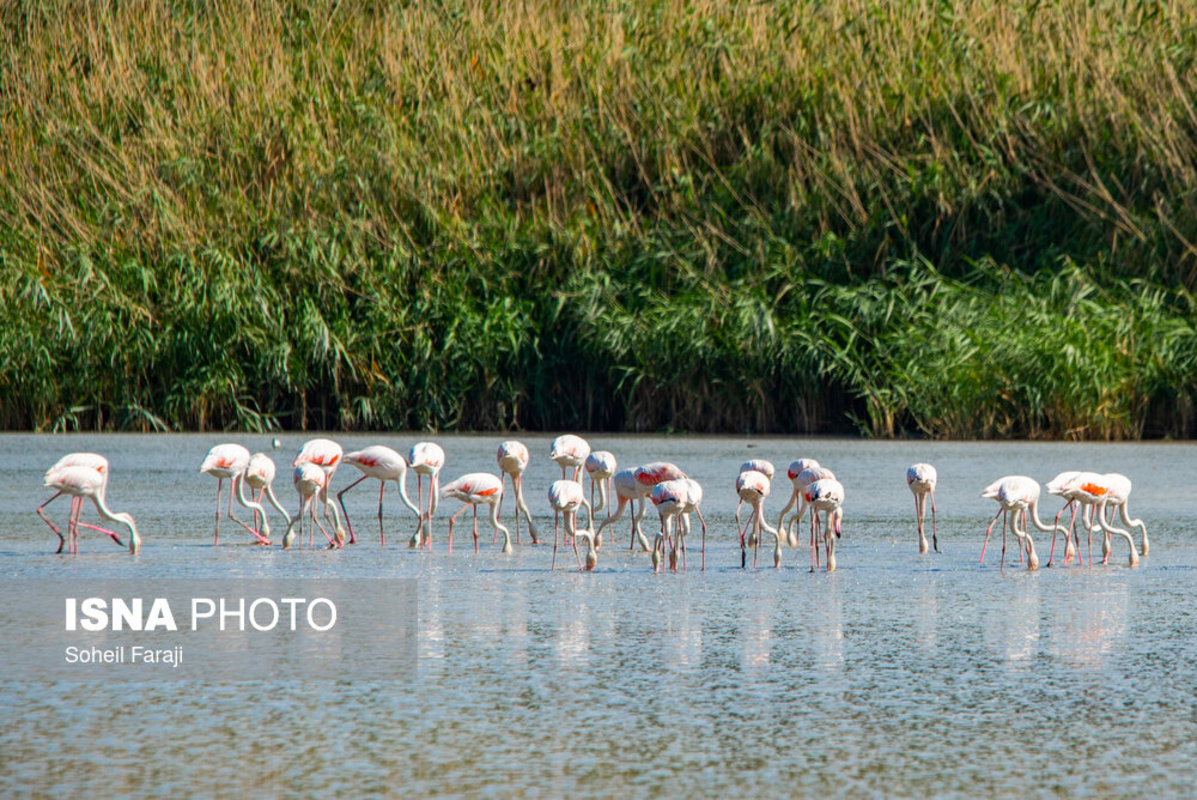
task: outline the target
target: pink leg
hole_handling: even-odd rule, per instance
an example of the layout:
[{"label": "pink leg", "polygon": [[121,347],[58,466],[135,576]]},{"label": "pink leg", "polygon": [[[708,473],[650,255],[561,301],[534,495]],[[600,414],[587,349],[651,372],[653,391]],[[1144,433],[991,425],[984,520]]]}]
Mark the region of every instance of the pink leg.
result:
[{"label": "pink leg", "polygon": [[[381,546],[385,547],[385,531],[383,523],[383,503],[386,485],[385,481],[380,480],[379,505],[378,515],[380,535],[380,542]],[[350,538],[350,544],[355,543],[351,531]]]},{"label": "pink leg", "polygon": [[78,531],[79,519],[82,511],[83,501],[83,497],[73,497],[69,520],[69,530],[71,542],[70,552],[76,556],[78,553]]},{"label": "pink leg", "polygon": [[938,553],[936,515],[935,501],[933,488],[929,493],[930,494],[932,521],[933,537],[933,550]]},{"label": "pink leg", "polygon": [[[337,493],[337,500],[342,510],[348,530],[350,544],[356,544],[356,539],[355,534],[343,500],[343,495],[367,478],[367,476],[363,475],[344,489]],[[380,521],[381,519],[381,493],[380,495]]]},{"label": "pink leg", "polygon": [[452,553],[452,543],[453,527],[458,516],[471,506],[465,505],[456,513],[451,516],[449,522],[448,552]]},{"label": "pink leg", "polygon": [[62,533],[46,515],[43,510],[47,505],[63,493],[59,491],[36,509],[36,512],[58,537],[60,539],[60,543],[56,553],[61,553],[65,544],[65,538]]},{"label": "pink leg", "polygon": [[219,542],[219,526],[221,515],[221,505],[223,494],[223,478],[218,478],[217,497],[217,501],[215,521],[214,546],[218,546]]},{"label": "pink leg", "polygon": [[1000,507],[998,511],[987,528],[985,538],[984,540],[979,563],[983,564],[986,547],[991,534],[992,528],[996,522],[997,518],[1004,512]]},{"label": "pink leg", "polygon": [[[477,528],[477,503],[471,503],[471,506],[473,514],[473,530],[472,532],[473,536],[475,553],[479,553],[479,545],[478,538],[479,536]],[[497,530],[496,535],[497,537]]]}]

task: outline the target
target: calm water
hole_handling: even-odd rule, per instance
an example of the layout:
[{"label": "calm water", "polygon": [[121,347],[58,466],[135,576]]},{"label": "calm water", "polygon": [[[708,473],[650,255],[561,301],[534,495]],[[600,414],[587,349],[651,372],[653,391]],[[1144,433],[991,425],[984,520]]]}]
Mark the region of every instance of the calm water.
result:
[{"label": "calm water", "polygon": [[[1189,488],[1197,447],[1189,445],[933,444],[787,439],[592,437],[626,466],[658,458],[675,461],[705,486],[709,535],[706,571],[681,574],[653,575],[643,554],[604,547],[596,573],[549,572],[549,548],[522,546],[506,557],[485,538],[482,553],[443,551],[444,520],[459,504],[448,500],[439,512],[435,552],[410,552],[411,516],[388,494],[386,550],[371,527],[378,491],[367,484],[346,497],[364,543],[338,552],[210,545],[214,481],[196,472],[205,451],[226,436],[0,436],[5,466],[0,491],[0,573],[5,577],[415,577],[419,588],[419,673],[387,682],[355,682],[352,667],[302,682],[100,684],[0,681],[0,793],[71,797],[139,794],[279,796],[382,793],[479,797],[817,795],[881,796],[1190,796],[1197,777],[1196,504]],[[1070,467],[1125,472],[1135,481],[1131,510],[1148,524],[1153,551],[1133,570],[1120,541],[1109,566],[1041,569],[997,568],[998,545],[977,565],[983,531],[996,506],[978,497],[981,487],[1002,474],[1027,473],[1043,481]],[[766,506],[773,520],[790,493],[784,465],[797,456],[812,456],[836,470],[848,493],[837,573],[808,574],[808,550],[785,551],[783,569],[739,570],[732,483],[742,459],[768,457],[783,471]],[[95,533],[84,533],[78,558],[52,554],[57,541],[32,510],[50,494],[40,487],[41,472],[72,449],[104,451],[112,463],[109,503],[136,515],[145,545],[135,560]],[[914,460],[930,460],[938,466],[940,555],[918,555],[904,468]],[[494,468],[495,436],[444,437],[448,476]],[[542,529],[553,524],[544,492],[559,472],[547,459],[549,437],[526,436],[535,457],[524,488]],[[381,442],[403,451],[418,437],[339,437],[346,448]],[[274,454],[280,474],[304,437],[287,436]],[[284,476],[276,488],[288,508],[296,498]],[[250,449],[269,449],[268,437],[244,436]],[[1045,564],[1051,537],[1038,536],[1038,549]],[[229,528],[221,540],[245,542]]]}]

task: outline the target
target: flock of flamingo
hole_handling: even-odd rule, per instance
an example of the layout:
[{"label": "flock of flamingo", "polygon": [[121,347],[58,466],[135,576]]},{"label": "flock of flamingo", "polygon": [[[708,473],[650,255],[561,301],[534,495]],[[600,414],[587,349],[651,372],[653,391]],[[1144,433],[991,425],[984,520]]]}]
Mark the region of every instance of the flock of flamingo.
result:
[{"label": "flock of flamingo", "polygon": [[[276,465],[271,457],[234,443],[216,445],[209,451],[198,470],[217,479],[214,544],[219,544],[222,516],[242,527],[260,545],[272,544],[264,499],[286,520],[282,548],[302,543],[306,523],[310,548],[318,528],[332,549],[358,542],[344,502],[345,493],[367,479],[379,480],[378,522],[381,544],[386,545],[383,510],[387,482],[395,482],[401,502],[417,517],[417,528],[409,543],[410,548],[432,548],[432,520],[440,499],[454,498],[465,504],[448,519],[447,549],[452,552],[454,524],[467,507],[473,510],[474,552],[479,549],[478,505],[487,505],[495,543],[503,536],[502,553],[512,553],[512,531],[499,520],[507,477],[515,497],[515,542],[520,541],[520,515],[524,517],[533,545],[541,541],[522,491],[522,477],[532,458],[526,445],[514,440],[501,443],[497,453],[498,473],[468,473],[440,487],[439,474],[445,463],[445,451],[434,442],[417,442],[405,456],[380,444],[347,453],[333,440],[319,438],[306,441],[292,461],[292,479],[300,504],[293,517],[273,493]],[[686,568],[686,540],[691,530],[691,514],[697,515],[702,528],[701,569],[705,570],[706,522],[702,515],[703,487],[671,462],[655,462],[620,470],[611,451],[593,451],[581,437],[564,434],[553,441],[548,457],[561,468],[562,478],[551,485],[547,497],[554,512],[553,570],[561,542],[571,546],[579,570],[594,570],[605,531],[632,505],[630,550],[638,546],[650,553],[653,570]],[[1004,515],[1002,561],[1004,568],[1007,530],[1018,540],[1020,556],[1031,570],[1040,564],[1027,519],[1040,531],[1052,531],[1051,567],[1057,533],[1065,536],[1064,563],[1081,559],[1079,518],[1088,535],[1091,567],[1093,532],[1102,533],[1102,564],[1109,561],[1112,534],[1124,537],[1130,548],[1130,566],[1137,564],[1139,555],[1131,532],[1113,525],[1115,509],[1127,527],[1141,530],[1141,555],[1149,553],[1145,523],[1128,515],[1131,480],[1117,473],[1064,472],[1046,484],[1048,492],[1067,501],[1050,526],[1039,520],[1040,484],[1027,476],[1006,476],[986,487],[981,496],[996,500],[1000,507],[985,532],[981,561],[997,518]],[[776,470],[771,462],[756,458],[742,463],[734,485],[740,499],[735,514],[743,567],[747,566],[747,550],[752,547],[754,568],[763,536],[773,536],[773,565],[781,566],[783,541],[797,549],[801,519],[810,511],[809,541],[812,573],[823,564],[828,572],[836,568],[835,544],[842,534],[844,488],[832,471],[807,457],[791,462],[786,473],[794,488],[774,527],[765,520],[764,506]],[[141,540],[131,514],[111,511],[105,501],[110,467],[106,458],[93,452],[67,454],[46,472],[44,484],[56,492],[35,511],[59,538],[58,552],[77,553],[79,527],[102,532],[123,547],[118,532],[80,522],[84,501],[90,498],[102,518],[128,528],[130,554],[139,553]],[[932,465],[918,462],[907,469],[906,482],[914,496],[919,552],[938,551],[934,495],[938,475]],[[46,507],[62,494],[72,498],[66,534],[45,514]],[[332,477],[342,462],[353,465],[361,475],[329,500]],[[659,513],[660,527],[651,543],[640,525],[649,500]],[[407,469],[417,473],[416,504],[407,495]],[[926,501],[931,500],[931,543],[925,535]],[[234,502],[253,513],[249,521],[234,516]],[[582,468],[590,477],[590,500],[580,481]],[[594,512],[605,509],[608,514],[595,530]],[[1062,514],[1072,510],[1067,526],[1059,524]],[[742,519],[743,504],[751,506],[751,514]],[[579,514],[585,511],[586,527],[580,527]],[[225,501],[224,481],[230,481]]]}]

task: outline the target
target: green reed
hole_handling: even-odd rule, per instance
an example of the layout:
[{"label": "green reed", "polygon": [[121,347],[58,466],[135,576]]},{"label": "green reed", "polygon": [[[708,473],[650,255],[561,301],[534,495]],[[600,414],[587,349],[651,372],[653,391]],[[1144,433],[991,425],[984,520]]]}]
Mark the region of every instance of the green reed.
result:
[{"label": "green reed", "polygon": [[1144,2],[694,3],[338,3],[313,0],[195,3],[83,3],[71,15],[35,1],[5,5],[0,23],[0,426],[39,429],[317,428],[860,431],[873,435],[1128,437],[1194,434],[1194,289],[1197,279],[1197,12],[1188,5]]}]

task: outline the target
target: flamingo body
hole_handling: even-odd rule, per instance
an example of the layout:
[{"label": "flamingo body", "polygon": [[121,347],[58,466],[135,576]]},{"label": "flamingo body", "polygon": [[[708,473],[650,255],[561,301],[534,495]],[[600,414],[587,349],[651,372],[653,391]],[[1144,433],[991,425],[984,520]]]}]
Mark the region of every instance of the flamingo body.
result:
[{"label": "flamingo body", "polygon": [[908,487],[914,496],[916,507],[916,519],[919,541],[919,553],[926,553],[930,550],[925,533],[924,524],[926,508],[926,501],[929,495],[931,501],[932,523],[932,539],[935,549],[938,553],[935,513],[934,493],[937,482],[937,472],[933,465],[923,462],[912,464],[907,470],[906,477]]},{"label": "flamingo body", "polygon": [[[79,518],[84,500],[90,498],[102,518],[126,525],[130,534],[129,553],[136,555],[139,551],[141,542],[133,517],[128,513],[111,511],[106,504],[106,493],[108,477],[105,460],[105,470],[98,469],[98,462],[93,461],[90,466],[84,463],[64,466],[57,465],[48,472],[44,485],[59,493],[73,497],[72,509],[68,522],[68,532],[70,539],[69,552],[77,555]],[[61,552],[63,547],[62,533],[50,523],[51,527],[60,538],[60,545],[57,552]],[[120,539],[112,532],[86,525],[108,534],[120,545]]]},{"label": "flamingo body", "polygon": [[511,478],[515,499],[515,513],[516,543],[519,543],[519,523],[520,513],[524,515],[534,544],[539,544],[539,537],[533,522],[531,514],[522,492],[522,477],[530,462],[530,452],[523,443],[515,440],[509,440],[499,444],[496,456],[501,473]]},{"label": "flamingo body", "polygon": [[474,510],[474,525],[473,529],[475,552],[478,552],[477,513],[477,505],[484,504],[489,506],[491,526],[504,535],[503,553],[509,553],[513,551],[510,532],[498,519],[503,492],[503,481],[500,477],[490,473],[469,473],[443,486],[440,492],[442,498],[455,498],[466,504],[449,519],[449,551],[452,551],[453,526],[457,517],[468,507]]}]

